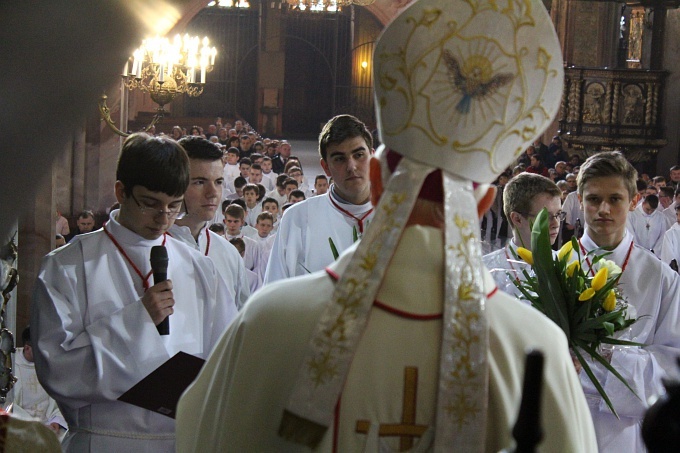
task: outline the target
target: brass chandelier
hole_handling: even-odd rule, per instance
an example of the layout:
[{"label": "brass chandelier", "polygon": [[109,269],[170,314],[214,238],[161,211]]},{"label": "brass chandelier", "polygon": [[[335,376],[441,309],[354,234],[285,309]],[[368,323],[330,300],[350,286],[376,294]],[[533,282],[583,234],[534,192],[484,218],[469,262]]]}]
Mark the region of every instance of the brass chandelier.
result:
[{"label": "brass chandelier", "polygon": [[[202,38],[176,35],[172,42],[166,38],[157,37],[144,40],[141,47],[137,49],[126,63],[122,76],[123,83],[127,90],[131,91],[136,89],[149,93],[153,101],[159,106],[150,124],[143,129],[147,131],[159,121],[167,112],[163,107],[180,94],[186,94],[192,98],[202,95],[206,80],[206,74],[213,70],[217,52],[215,47],[210,47],[208,37]],[[107,96],[103,95],[99,103],[99,110],[103,120],[119,135],[124,136],[129,135],[116,127],[110,115],[110,109],[106,104]]]}]

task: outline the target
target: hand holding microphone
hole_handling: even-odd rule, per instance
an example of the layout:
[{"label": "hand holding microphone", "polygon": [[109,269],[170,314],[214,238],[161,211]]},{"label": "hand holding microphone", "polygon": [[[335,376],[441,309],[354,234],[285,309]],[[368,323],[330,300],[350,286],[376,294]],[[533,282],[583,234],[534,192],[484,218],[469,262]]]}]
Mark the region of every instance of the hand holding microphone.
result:
[{"label": "hand holding microphone", "polygon": [[165,246],[153,246],[151,252],[151,264],[154,280],[154,285],[147,290],[142,299],[142,302],[156,325],[160,335],[169,335],[169,320],[168,316],[173,313],[174,299],[172,291],[172,282],[167,279],[168,256]]}]

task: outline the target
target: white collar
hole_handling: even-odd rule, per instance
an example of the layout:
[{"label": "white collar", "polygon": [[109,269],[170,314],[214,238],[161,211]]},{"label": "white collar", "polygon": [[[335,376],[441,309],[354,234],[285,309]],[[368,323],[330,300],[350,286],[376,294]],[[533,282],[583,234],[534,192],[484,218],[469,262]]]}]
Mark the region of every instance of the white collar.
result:
[{"label": "white collar", "polygon": [[109,220],[106,224],[106,228],[111,235],[116,239],[116,241],[122,245],[133,246],[150,247],[162,244],[164,239],[163,235],[156,239],[152,240],[146,239],[122,225],[118,222],[117,218],[119,214],[119,210],[113,210],[109,216]]}]

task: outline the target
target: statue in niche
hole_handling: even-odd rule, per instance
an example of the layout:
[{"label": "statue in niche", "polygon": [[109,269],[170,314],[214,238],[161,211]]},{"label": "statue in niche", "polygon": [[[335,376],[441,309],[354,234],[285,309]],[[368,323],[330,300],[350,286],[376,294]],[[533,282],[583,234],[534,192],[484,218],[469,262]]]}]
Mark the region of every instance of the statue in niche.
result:
[{"label": "statue in niche", "polygon": [[604,98],[605,88],[599,83],[592,83],[587,86],[584,99],[583,122],[594,124],[602,124],[602,116],[604,104]]},{"label": "statue in niche", "polygon": [[643,94],[641,89],[638,85],[630,84],[622,88],[623,100],[623,117],[622,124],[627,125],[642,125],[644,117],[643,112]]}]

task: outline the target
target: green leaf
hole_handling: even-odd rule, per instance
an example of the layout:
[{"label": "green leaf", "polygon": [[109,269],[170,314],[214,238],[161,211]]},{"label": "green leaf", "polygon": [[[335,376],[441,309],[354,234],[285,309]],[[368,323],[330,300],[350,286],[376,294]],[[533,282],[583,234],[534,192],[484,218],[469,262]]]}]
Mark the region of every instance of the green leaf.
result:
[{"label": "green leaf", "polygon": [[615,345],[619,345],[632,346],[642,347],[646,346],[645,344],[641,343],[633,342],[631,341],[618,339],[609,337],[606,337],[601,340],[602,344],[603,343]]},{"label": "green leaf", "polygon": [[570,336],[570,326],[566,311],[566,304],[560,282],[554,271],[554,264],[549,234],[549,214],[545,208],[538,213],[532,228],[531,245],[534,261],[533,269],[540,284],[536,286],[537,293],[542,302],[545,309],[544,313],[563,330],[568,340]]},{"label": "green leaf", "polygon": [[596,360],[600,363],[609,371],[619,379],[636,397],[636,398],[640,399],[636,392],[632,389],[626,380],[621,376],[619,372],[614,369],[611,364],[600,355],[595,349],[591,347],[586,345],[580,346],[587,352]]},{"label": "green leaf", "polygon": [[331,237],[328,238],[331,250],[334,260],[337,260],[339,256],[339,254],[335,245]]},{"label": "green leaf", "polygon": [[594,375],[587,361],[586,361],[578,350],[578,347],[572,347],[572,350],[581,364],[583,369],[586,373],[614,415],[619,419],[620,419],[609,398],[601,385],[597,379]]},{"label": "green leaf", "polygon": [[607,332],[610,336],[614,334],[614,324],[613,324],[610,322],[603,322],[602,325],[603,327]]}]

